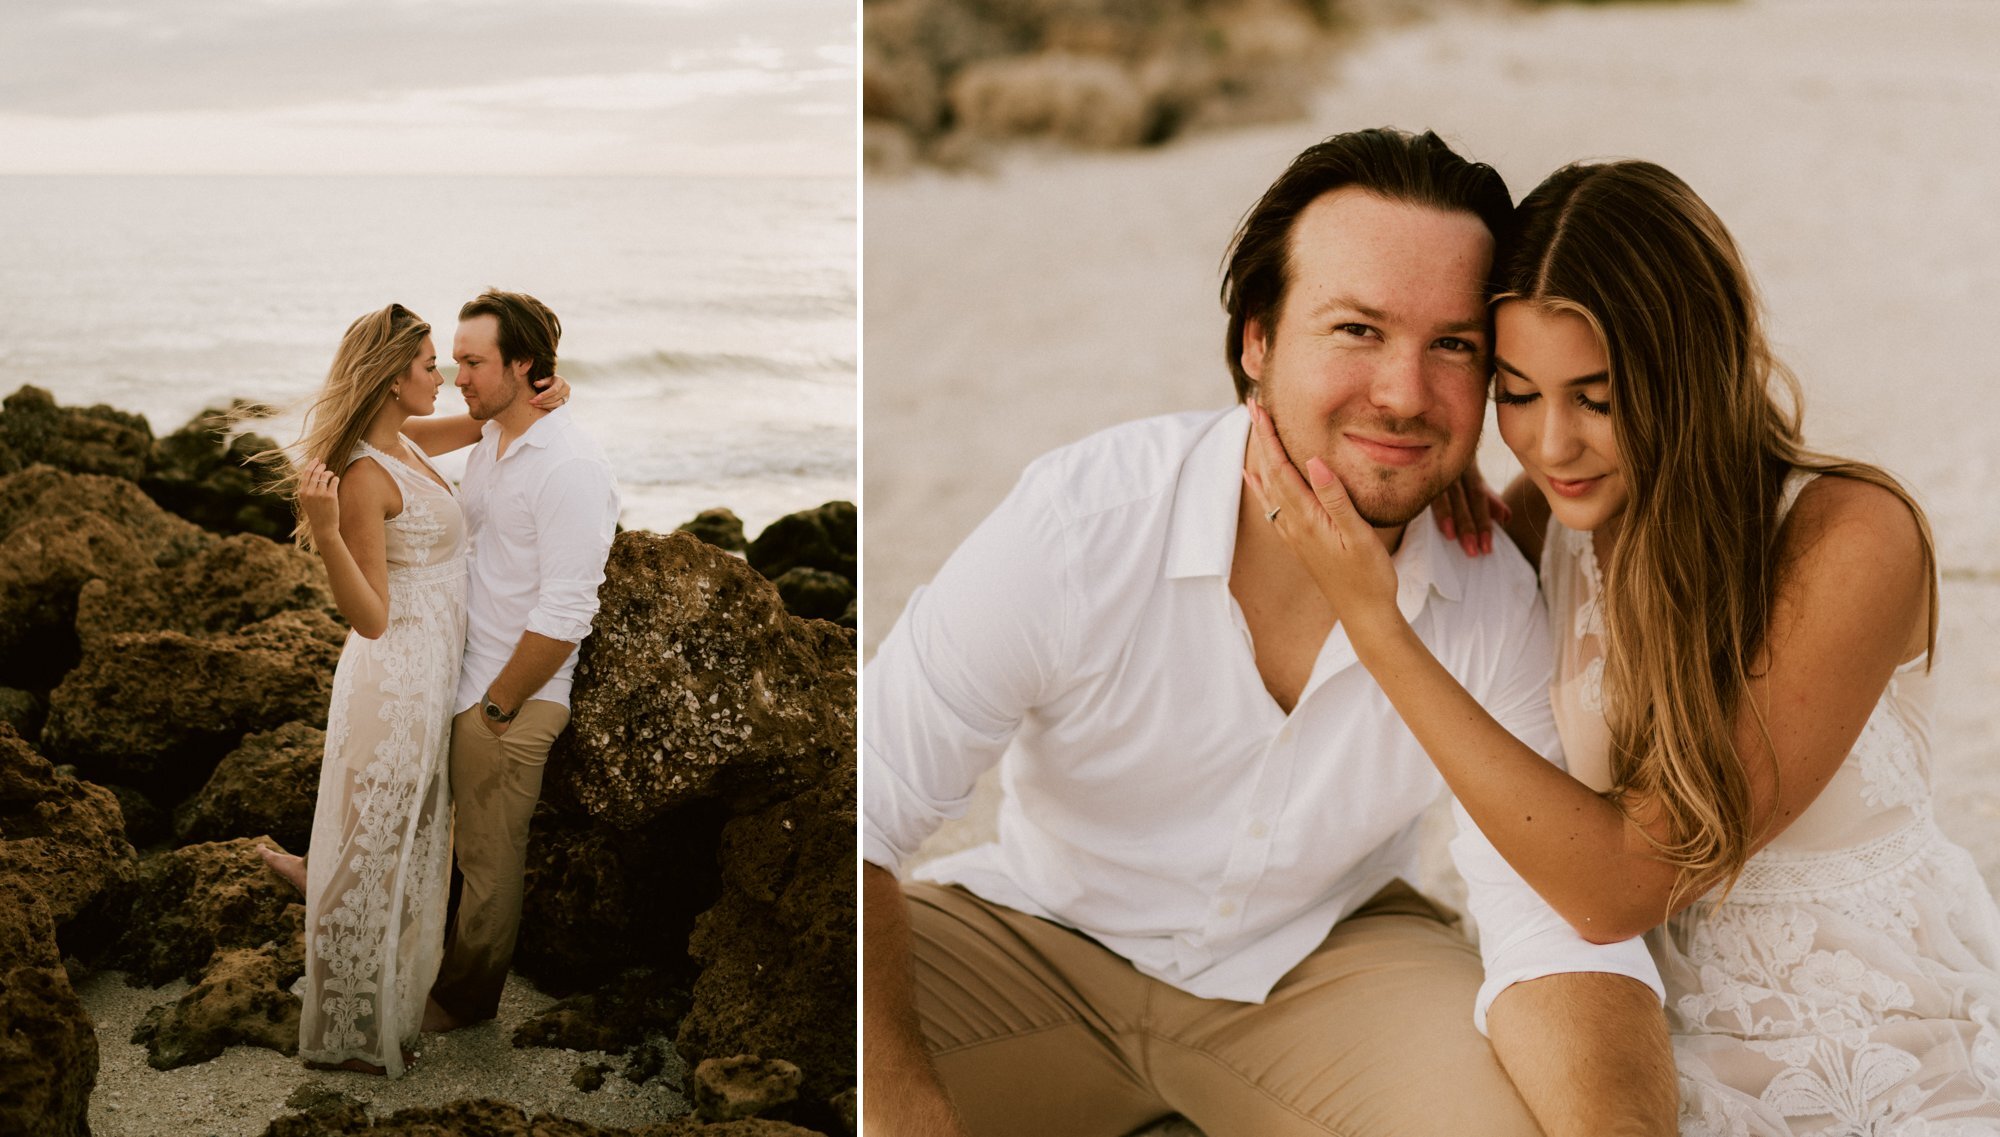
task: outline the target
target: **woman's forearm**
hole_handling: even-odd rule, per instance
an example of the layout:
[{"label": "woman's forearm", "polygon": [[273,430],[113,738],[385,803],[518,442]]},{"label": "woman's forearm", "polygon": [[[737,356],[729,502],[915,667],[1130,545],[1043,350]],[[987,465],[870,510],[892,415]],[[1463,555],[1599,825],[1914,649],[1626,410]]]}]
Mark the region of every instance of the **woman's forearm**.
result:
[{"label": "woman's forearm", "polygon": [[315,545],[326,568],[330,588],[339,611],[357,633],[368,639],[378,638],[386,631],[388,620],[388,600],[372,586],[339,532],[335,531],[324,536],[315,533]]},{"label": "woman's forearm", "polygon": [[1586,939],[1611,943],[1643,932],[1662,920],[1678,872],[1658,858],[1644,834],[1625,812],[1518,740],[1489,714],[1437,660],[1398,613],[1391,612],[1371,628],[1349,627],[1349,637],[1360,657],[1474,821],[1512,867]]}]

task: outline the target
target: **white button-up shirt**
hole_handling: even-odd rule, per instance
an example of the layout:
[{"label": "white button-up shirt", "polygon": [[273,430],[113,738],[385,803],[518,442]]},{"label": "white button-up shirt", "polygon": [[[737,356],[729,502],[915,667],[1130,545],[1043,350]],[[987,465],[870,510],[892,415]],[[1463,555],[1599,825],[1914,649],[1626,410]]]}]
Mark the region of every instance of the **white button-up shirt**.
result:
[{"label": "white button-up shirt", "polygon": [[[533,423],[499,455],[499,425],[488,421],[468,460],[460,492],[469,535],[468,640],[456,699],[460,711],[477,704],[512,655],[524,631],[578,644],[589,633],[619,512],[619,501],[612,469],[595,442],[577,426],[565,408],[558,408]],[[568,705],[577,652],[573,650],[555,676],[529,697]]]},{"label": "white button-up shirt", "polygon": [[[1265,691],[1245,620],[1228,587],[1249,417],[1241,407],[1127,423],[1037,459],[1009,496],[913,598],[866,670],[863,686],[863,858],[894,871],[943,820],[963,815],[978,775],[999,761],[1003,793],[996,841],[936,860],[918,874],[1085,932],[1148,974],[1198,996],[1258,1002],[1347,915],[1395,877],[1415,879],[1419,817],[1443,790],[1443,781],[1336,625],[1290,716]],[[1553,762],[1561,757],[1547,697],[1552,664],[1545,613],[1529,566],[1511,552],[1471,559],[1423,520],[1409,526],[1396,556],[1400,609],[1435,655],[1500,722]],[[1463,814],[1453,853],[1468,882],[1489,973],[1474,1019],[1507,983],[1560,972],[1599,971],[1630,975],[1660,990],[1657,972],[1641,940],[1601,947],[1584,942],[1499,857]]]}]

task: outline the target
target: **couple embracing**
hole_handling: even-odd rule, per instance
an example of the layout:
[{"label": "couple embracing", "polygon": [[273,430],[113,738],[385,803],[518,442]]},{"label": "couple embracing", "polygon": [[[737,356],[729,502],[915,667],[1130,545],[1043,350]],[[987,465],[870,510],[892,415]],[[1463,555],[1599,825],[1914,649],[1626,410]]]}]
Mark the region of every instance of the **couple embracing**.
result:
[{"label": "couple embracing", "polygon": [[[452,350],[470,416],[432,417],[441,380],[429,325],[397,303],[351,324],[307,420],[287,489],[297,495],[300,540],[319,552],[338,608],[352,627],[334,675],[317,804],[306,858],[263,850],[267,863],[304,891],[307,913],[300,1054],[310,1064],[401,1076],[421,1030],[450,1030],[495,1016],[518,931],[526,840],[547,754],[566,723],[577,645],[589,633],[619,508],[615,482],[601,451],[561,409],[569,389],[554,373],[561,323],[543,304],[528,295],[489,290],[462,307]],[[454,489],[429,457],[472,445],[462,485]],[[454,858],[464,883],[448,930],[447,901]]]},{"label": "couple embracing", "polygon": [[[1734,241],[1688,185],[1655,164],[1630,161],[1565,166],[1514,206],[1500,176],[1428,135],[1374,129],[1332,137],[1302,153],[1244,218],[1225,265],[1226,353],[1240,407],[1129,423],[1044,456],[907,606],[864,681],[864,998],[867,1131],[873,1134],[1124,1134],[1179,1112],[1214,1137],[1283,1134],[1971,1135],[2000,1133],[2000,914],[1973,863],[1932,821],[1927,689],[1938,618],[1937,564],[1923,512],[1883,470],[1807,450]],[[1453,858],[1466,880],[1479,947],[1412,887],[1421,814],[1443,788],[1456,796]],[[933,829],[967,809],[977,776],[1000,765],[998,839],[898,874]],[[1523,475],[1492,496],[1471,464],[1487,397]]]}]

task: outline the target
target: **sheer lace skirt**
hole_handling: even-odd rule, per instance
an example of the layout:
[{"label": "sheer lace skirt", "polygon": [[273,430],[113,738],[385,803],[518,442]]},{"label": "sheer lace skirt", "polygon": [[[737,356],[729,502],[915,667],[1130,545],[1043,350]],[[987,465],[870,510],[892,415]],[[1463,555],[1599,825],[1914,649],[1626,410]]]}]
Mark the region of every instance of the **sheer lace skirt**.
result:
[{"label": "sheer lace skirt", "polygon": [[1862,848],[1803,858],[1754,859],[1736,891],[1724,903],[1698,902],[1649,937],[1669,995],[1667,1008],[1681,1077],[1683,1137],[1722,1135],[1861,1137],[1865,1135],[2000,1134],[2000,916],[1969,854],[1946,839],[1927,816]]},{"label": "sheer lace skirt", "polygon": [[302,982],[301,1057],[334,1064],[354,1057],[401,1075],[403,1049],[417,1040],[425,1000],[441,962],[451,838],[446,756],[454,692],[465,639],[465,568],[462,559],[439,565],[391,571],[390,626],[376,641],[350,634],[336,669],[308,863],[306,973]]}]

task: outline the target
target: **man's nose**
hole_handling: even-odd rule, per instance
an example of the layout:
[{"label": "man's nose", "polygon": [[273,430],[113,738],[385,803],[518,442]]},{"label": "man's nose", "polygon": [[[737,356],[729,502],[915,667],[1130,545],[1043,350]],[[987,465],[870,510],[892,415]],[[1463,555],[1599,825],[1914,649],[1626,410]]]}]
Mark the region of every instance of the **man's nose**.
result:
[{"label": "man's nose", "polygon": [[1429,407],[1430,397],[1424,355],[1420,349],[1388,353],[1375,373],[1370,396],[1375,405],[1397,418],[1415,418]]}]

